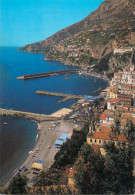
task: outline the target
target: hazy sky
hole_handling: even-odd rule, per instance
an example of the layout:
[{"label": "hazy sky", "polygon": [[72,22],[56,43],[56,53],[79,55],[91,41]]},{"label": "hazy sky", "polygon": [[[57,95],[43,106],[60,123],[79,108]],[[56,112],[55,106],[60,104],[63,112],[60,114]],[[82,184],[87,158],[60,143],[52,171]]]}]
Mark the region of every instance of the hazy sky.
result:
[{"label": "hazy sky", "polygon": [[1,37],[0,44],[2,46],[22,46],[26,44],[36,42],[44,39],[50,36],[56,32],[72,24],[81,20],[87,16],[91,12],[95,10],[104,0],[0,0],[0,33]]}]

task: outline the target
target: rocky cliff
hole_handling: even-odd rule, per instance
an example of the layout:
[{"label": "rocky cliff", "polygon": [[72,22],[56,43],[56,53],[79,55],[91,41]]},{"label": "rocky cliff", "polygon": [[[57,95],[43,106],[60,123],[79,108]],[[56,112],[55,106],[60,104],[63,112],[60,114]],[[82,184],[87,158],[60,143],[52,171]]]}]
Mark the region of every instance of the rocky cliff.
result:
[{"label": "rocky cliff", "polygon": [[[81,21],[66,28],[60,31],[43,41],[38,42],[33,44],[26,45],[19,49],[21,51],[33,52],[44,53],[47,60],[58,60],[66,64],[75,65],[90,68],[93,64],[96,65],[94,68],[99,71],[107,70],[111,71],[118,67],[117,63],[128,63],[132,61],[134,62],[135,33],[135,0],[105,0],[99,7],[96,11],[93,12]],[[119,58],[124,59],[119,61]],[[116,60],[114,63],[114,59]]]}]

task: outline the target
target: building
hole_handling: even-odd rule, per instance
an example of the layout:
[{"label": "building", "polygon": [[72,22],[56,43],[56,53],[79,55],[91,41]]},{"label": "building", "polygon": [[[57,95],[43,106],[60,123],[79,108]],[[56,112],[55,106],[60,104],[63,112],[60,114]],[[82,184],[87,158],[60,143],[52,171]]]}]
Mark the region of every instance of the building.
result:
[{"label": "building", "polygon": [[133,50],[133,48],[131,47],[126,47],[122,48],[118,48],[114,49],[114,54],[124,54],[126,52],[132,52]]},{"label": "building", "polygon": [[31,169],[38,172],[43,170],[43,163],[38,162],[34,162],[31,167]]},{"label": "building", "polygon": [[106,132],[93,132],[95,133],[88,134],[87,139],[87,143],[92,146],[93,144],[95,145],[99,145],[97,146],[103,147],[104,144],[106,143],[106,144],[110,142],[114,142],[115,146],[119,146],[121,143],[126,142],[127,144],[127,140],[126,137],[122,134],[117,137],[110,137],[110,133]]},{"label": "building", "polygon": [[118,89],[116,87],[112,86],[110,86],[109,91],[109,98],[117,98]]},{"label": "building", "polygon": [[101,124],[104,123],[112,125],[110,124],[113,123],[116,117],[117,118],[118,117],[117,113],[112,110],[105,110],[100,117],[100,122]]},{"label": "building", "polygon": [[70,187],[74,187],[75,183],[75,178],[74,178],[76,171],[75,172],[75,167],[74,167],[70,169],[68,176],[68,184]]},{"label": "building", "polygon": [[71,135],[67,134],[62,134],[59,138],[59,139],[55,141],[55,147],[60,148],[63,144],[64,143],[68,140],[66,139],[70,139],[71,137]]},{"label": "building", "polygon": [[116,110],[116,105],[118,102],[119,101],[115,98],[112,98],[108,100],[107,105],[107,109],[112,110]]},{"label": "building", "polygon": [[125,94],[118,94],[118,100],[119,104],[120,104],[126,107],[131,107],[132,103],[132,100],[131,95]]},{"label": "building", "polygon": [[103,123],[103,124],[100,125],[99,130],[99,131],[107,133],[110,133],[111,129],[111,126]]}]

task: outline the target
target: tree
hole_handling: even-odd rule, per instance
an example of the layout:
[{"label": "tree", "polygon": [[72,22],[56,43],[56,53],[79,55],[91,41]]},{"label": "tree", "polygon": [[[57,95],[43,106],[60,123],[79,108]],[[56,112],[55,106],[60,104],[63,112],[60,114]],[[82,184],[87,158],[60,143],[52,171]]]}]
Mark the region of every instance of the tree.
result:
[{"label": "tree", "polygon": [[110,135],[111,139],[116,138],[118,138],[119,134],[120,136],[121,131],[121,127],[119,119],[117,119],[114,121],[114,125],[113,123],[111,127],[111,131]]},{"label": "tree", "polygon": [[114,143],[109,143],[104,146],[105,152],[106,150],[106,155],[104,159],[100,154],[95,154],[93,150],[90,146],[85,143],[81,148],[77,162],[75,164],[76,172],[75,177],[76,187],[79,189],[80,193],[87,194],[103,194],[108,192],[109,191],[116,194],[132,194],[133,192],[134,180],[133,176],[133,172],[134,164],[133,165],[134,157],[134,152],[133,148],[130,144],[128,145],[121,144],[119,147],[116,147]]},{"label": "tree", "polygon": [[8,188],[8,192],[12,194],[25,194],[26,192],[26,188],[28,180],[26,176],[24,175],[21,176],[19,173],[17,176],[13,177],[13,178],[10,183]]},{"label": "tree", "polygon": [[75,179],[77,188],[79,189],[80,193],[87,194],[96,194],[103,193],[103,187],[104,169],[104,159],[100,156],[97,153],[96,155],[94,151],[86,142],[81,148],[80,152],[79,153],[79,157],[75,165],[76,169]]},{"label": "tree", "polygon": [[79,156],[83,157],[84,161],[84,163],[87,163],[88,162],[90,158],[93,153],[93,149],[85,142],[81,147],[81,148],[78,155]]},{"label": "tree", "polygon": [[134,145],[133,146],[134,148],[135,140],[135,126],[134,126],[132,121],[131,120],[127,120],[126,125],[124,129],[124,133],[126,136],[130,144]]},{"label": "tree", "polygon": [[76,172],[75,177],[74,175],[75,179],[76,187],[78,188],[80,193],[86,193],[87,184],[86,180],[87,170],[87,166],[86,168],[85,164],[83,157],[82,159],[78,159],[78,160],[75,164]]},{"label": "tree", "polygon": [[52,185],[52,180],[49,176],[49,171],[47,171],[47,172],[39,174],[39,175],[34,185],[35,186],[39,187],[48,186]]},{"label": "tree", "polygon": [[52,167],[55,168],[64,167],[68,164],[73,164],[75,161],[78,155],[78,153],[81,147],[84,142],[85,140],[86,142],[86,137],[88,133],[89,129],[88,130],[88,125],[86,124],[82,129],[80,132],[76,132],[75,130],[71,138],[72,139],[66,140],[68,141],[64,143],[61,148],[60,151],[58,151],[54,158],[55,161]]},{"label": "tree", "polygon": [[105,191],[110,191],[117,194],[129,194],[133,193],[133,166],[134,152],[132,148],[133,147],[121,145],[120,147],[117,147],[113,144],[115,143],[110,143],[104,146],[107,154],[105,161],[105,176],[104,181],[105,183],[104,188],[105,186]]}]

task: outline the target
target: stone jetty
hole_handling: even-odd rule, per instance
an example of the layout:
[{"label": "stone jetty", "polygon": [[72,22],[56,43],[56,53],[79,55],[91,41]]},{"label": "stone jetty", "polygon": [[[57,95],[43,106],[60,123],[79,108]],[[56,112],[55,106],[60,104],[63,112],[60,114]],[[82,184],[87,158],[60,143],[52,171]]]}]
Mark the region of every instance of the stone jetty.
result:
[{"label": "stone jetty", "polygon": [[70,99],[82,99],[85,97],[81,95],[77,95],[67,94],[59,93],[44,91],[36,91],[37,94],[45,95],[54,96],[62,97]]},{"label": "stone jetty", "polygon": [[70,69],[68,70],[56,71],[50,72],[40,73],[28,75],[24,75],[16,78],[19,79],[25,79],[23,80],[29,79],[33,79],[42,77],[55,76],[65,74],[73,73],[81,71],[80,69]]},{"label": "stone jetty", "polygon": [[40,114],[34,113],[29,112],[19,111],[8,109],[4,109],[0,108],[0,115],[7,116],[11,116],[24,118],[31,119],[37,121],[41,121],[39,122],[44,121],[50,121],[57,120],[60,118],[56,117],[53,117],[49,115]]}]

